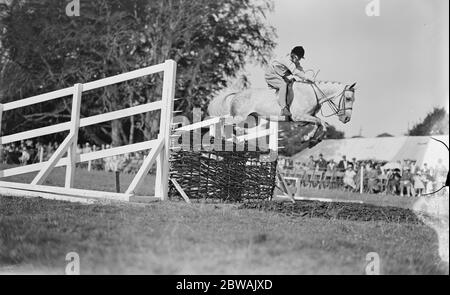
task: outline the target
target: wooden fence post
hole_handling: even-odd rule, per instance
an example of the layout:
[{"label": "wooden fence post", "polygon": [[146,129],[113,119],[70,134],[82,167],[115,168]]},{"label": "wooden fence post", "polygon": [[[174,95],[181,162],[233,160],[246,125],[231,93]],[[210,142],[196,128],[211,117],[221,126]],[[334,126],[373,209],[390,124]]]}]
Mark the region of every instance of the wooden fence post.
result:
[{"label": "wooden fence post", "polygon": [[68,163],[66,169],[65,188],[72,188],[74,184],[76,163],[77,151],[78,133],[80,125],[80,112],[82,95],[83,89],[83,85],[79,83],[79,84],[74,85],[74,91],[72,103],[71,126],[70,131],[73,135],[73,140],[69,147],[67,152],[68,156]]},{"label": "wooden fence post", "polygon": [[41,164],[44,160],[44,147],[42,146],[40,146],[39,153],[39,161]]},{"label": "wooden fence post", "polygon": [[0,104],[0,163],[3,163],[4,159],[3,158],[3,144],[1,138],[2,140],[2,125],[3,109],[3,104]]},{"label": "wooden fence post", "polygon": [[279,128],[278,121],[276,121],[276,117],[272,117],[269,122],[270,135],[269,136],[269,149],[274,152],[278,152],[278,138]]},{"label": "wooden fence post", "polygon": [[165,64],[163,87],[161,115],[160,122],[160,134],[163,141],[163,147],[156,159],[155,197],[161,197],[161,200],[167,200],[168,196],[169,176],[170,137],[173,118],[175,92],[176,74],[177,66],[176,62],[172,60],[167,60]]},{"label": "wooden fence post", "polygon": [[363,188],[364,182],[364,166],[362,165],[361,164],[360,180],[360,194],[363,194],[363,192],[364,186]]},{"label": "wooden fence post", "polygon": [[120,193],[120,170],[119,172],[116,168],[115,173],[115,178],[116,192],[119,193]]}]

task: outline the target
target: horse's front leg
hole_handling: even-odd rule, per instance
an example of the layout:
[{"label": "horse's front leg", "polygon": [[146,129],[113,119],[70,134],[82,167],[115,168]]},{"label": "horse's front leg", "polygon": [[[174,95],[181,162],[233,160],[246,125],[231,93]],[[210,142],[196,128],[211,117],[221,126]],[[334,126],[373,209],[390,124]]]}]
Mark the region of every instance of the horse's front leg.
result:
[{"label": "horse's front leg", "polygon": [[318,118],[320,121],[320,125],[322,126],[324,134],[326,132],[328,127],[328,123],[325,121],[319,118]]},{"label": "horse's front leg", "polygon": [[313,129],[301,139],[304,141],[308,141],[313,138],[320,124],[321,125],[323,126],[324,130],[326,130],[326,125],[325,121],[321,120],[321,119],[311,115],[305,114],[304,114],[297,116],[293,116],[293,120],[296,122],[304,122],[313,123],[314,125]]}]

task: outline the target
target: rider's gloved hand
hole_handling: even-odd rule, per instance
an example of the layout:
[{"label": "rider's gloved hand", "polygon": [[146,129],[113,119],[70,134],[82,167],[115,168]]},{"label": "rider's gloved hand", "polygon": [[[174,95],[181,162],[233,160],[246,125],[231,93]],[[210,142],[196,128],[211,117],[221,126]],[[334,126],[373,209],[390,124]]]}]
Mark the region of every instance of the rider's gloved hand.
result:
[{"label": "rider's gloved hand", "polygon": [[306,83],[310,83],[309,81],[306,77],[297,75],[293,75],[293,76],[295,80],[296,81]]},{"label": "rider's gloved hand", "polygon": [[294,75],[292,75],[291,78],[292,81],[302,82],[305,80],[300,77],[295,75]]},{"label": "rider's gloved hand", "polygon": [[286,78],[289,83],[292,83],[298,80],[296,78],[294,75],[289,75],[291,76],[287,76]]}]

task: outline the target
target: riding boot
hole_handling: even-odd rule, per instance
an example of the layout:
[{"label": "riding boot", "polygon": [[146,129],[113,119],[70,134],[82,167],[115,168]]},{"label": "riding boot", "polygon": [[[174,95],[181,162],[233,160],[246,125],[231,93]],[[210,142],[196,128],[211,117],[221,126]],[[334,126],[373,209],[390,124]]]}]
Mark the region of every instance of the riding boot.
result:
[{"label": "riding boot", "polygon": [[282,109],[281,116],[291,117],[292,115],[288,107],[289,106],[286,106]]},{"label": "riding boot", "polygon": [[288,85],[285,85],[285,87],[280,87],[278,97],[279,103],[282,109],[281,116],[288,116],[288,117],[292,116],[291,111],[290,113],[289,108],[286,101],[287,101],[287,96],[288,88],[287,90]]}]

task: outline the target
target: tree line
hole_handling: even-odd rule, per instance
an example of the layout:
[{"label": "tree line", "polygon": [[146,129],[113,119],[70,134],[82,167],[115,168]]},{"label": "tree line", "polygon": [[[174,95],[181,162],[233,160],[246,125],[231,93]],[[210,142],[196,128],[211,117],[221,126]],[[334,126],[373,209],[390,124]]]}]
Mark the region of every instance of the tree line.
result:
[{"label": "tree line", "polygon": [[[275,45],[276,30],[266,23],[265,15],[274,9],[271,0],[171,0],[163,1],[141,0],[98,0],[80,1],[80,17],[70,17],[66,15],[66,2],[58,0],[13,0],[6,4],[0,4],[0,101],[4,103],[103,78],[160,63],[170,58],[178,63],[176,98],[183,98],[175,103],[175,109],[189,117],[193,107],[206,108],[208,99],[214,92],[226,87],[230,77],[234,77],[245,65],[248,60],[262,65],[266,64]],[[149,77],[107,87],[84,94],[81,109],[82,117],[91,116],[157,100],[161,97],[162,75],[153,75]],[[109,143],[116,145],[133,143],[135,128],[141,129],[146,139],[153,138],[159,131],[159,111],[81,129],[80,139],[102,144]],[[68,121],[70,117],[71,99],[65,98],[5,113],[2,130],[7,130],[8,134]],[[61,134],[51,136],[53,140],[62,138]]]},{"label": "tree line", "polygon": [[[144,0],[98,0],[80,1],[80,16],[70,18],[66,13],[67,2],[58,0],[11,0],[0,3],[0,102],[4,103],[103,78],[160,63],[173,58],[178,64],[176,84],[176,98],[175,109],[190,118],[193,108],[201,108],[204,112],[213,93],[226,87],[232,77],[236,77],[249,60],[265,67],[275,46],[276,30],[266,22],[266,15],[273,10],[272,0],[168,0],[164,1]],[[91,116],[157,100],[161,97],[162,86],[160,74],[84,93],[81,112],[83,117]],[[136,142],[137,138],[152,139],[159,131],[159,112],[152,112],[80,129],[80,140],[89,141],[98,145],[111,143],[116,146]],[[4,113],[2,129],[4,135],[55,124],[70,120],[71,97]],[[425,119],[408,130],[408,135],[448,134],[448,115],[444,109],[435,108]],[[286,155],[295,153],[302,134],[299,124],[288,123],[282,125]],[[331,125],[325,138],[332,139],[344,138],[344,133]],[[60,141],[65,134],[48,135],[46,141]]]}]

